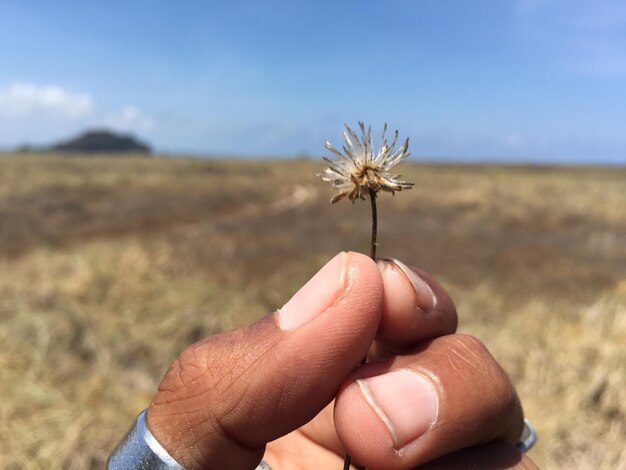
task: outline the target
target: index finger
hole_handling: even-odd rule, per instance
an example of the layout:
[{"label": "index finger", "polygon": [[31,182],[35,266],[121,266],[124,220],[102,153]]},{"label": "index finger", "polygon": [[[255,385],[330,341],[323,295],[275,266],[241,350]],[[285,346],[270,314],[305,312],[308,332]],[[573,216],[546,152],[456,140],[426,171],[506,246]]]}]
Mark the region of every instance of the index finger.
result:
[{"label": "index finger", "polygon": [[375,345],[372,351],[372,359],[378,359],[402,352],[415,346],[421,342],[454,333],[457,326],[456,308],[445,288],[431,275],[421,270],[409,266],[397,259],[383,258],[376,261],[382,275],[384,287],[383,307]]}]

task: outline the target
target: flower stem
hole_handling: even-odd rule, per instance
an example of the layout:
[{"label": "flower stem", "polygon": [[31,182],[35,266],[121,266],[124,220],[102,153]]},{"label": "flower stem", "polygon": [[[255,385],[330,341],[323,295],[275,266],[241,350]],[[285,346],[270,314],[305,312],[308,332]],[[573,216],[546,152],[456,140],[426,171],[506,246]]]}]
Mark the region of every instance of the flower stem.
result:
[{"label": "flower stem", "polygon": [[370,252],[370,256],[372,260],[376,261],[377,233],[377,210],[376,197],[377,193],[372,189],[368,187],[371,204],[372,218],[371,243]]},{"label": "flower stem", "polygon": [[[370,256],[372,260],[376,261],[377,235],[377,210],[376,197],[377,193],[372,189],[368,187],[371,204],[372,220],[371,239],[370,252]],[[351,457],[349,453],[345,454],[343,470],[350,470],[351,461]],[[361,366],[367,362],[367,355],[361,360]]]},{"label": "flower stem", "polygon": [[344,462],[343,470],[350,470],[351,462],[351,458],[350,454],[346,453],[345,455]]}]

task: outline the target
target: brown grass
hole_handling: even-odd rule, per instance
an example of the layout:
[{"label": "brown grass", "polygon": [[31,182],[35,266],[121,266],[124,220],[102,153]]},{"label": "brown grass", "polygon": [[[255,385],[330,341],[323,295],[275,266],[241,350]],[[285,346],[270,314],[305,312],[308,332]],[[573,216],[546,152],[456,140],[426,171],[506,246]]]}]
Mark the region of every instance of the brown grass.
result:
[{"label": "brown grass", "polygon": [[[323,262],[338,251],[368,249],[368,204],[329,206],[330,189],[315,178],[319,162],[273,162],[4,156],[0,165],[0,469],[99,468],[138,411],[145,407],[167,365],[185,345],[214,332],[249,322],[281,305]],[[528,416],[537,426],[541,439],[530,455],[544,468],[626,469],[626,222],[626,168],[534,168],[530,167],[405,165],[404,177],[417,183],[412,192],[380,197],[380,256],[395,256],[436,274],[450,290],[460,310],[461,330],[478,335],[507,369],[516,383]]]}]

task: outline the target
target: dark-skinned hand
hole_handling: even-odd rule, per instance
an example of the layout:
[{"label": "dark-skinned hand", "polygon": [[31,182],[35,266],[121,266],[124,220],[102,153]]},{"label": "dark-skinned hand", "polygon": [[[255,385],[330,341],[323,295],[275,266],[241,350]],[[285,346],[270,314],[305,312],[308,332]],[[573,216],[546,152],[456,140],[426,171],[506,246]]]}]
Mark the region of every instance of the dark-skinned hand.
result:
[{"label": "dark-skinned hand", "polygon": [[[396,260],[381,260],[376,263],[360,253],[341,253],[325,265],[284,307],[249,326],[210,337],[188,347],[169,368],[149,408],[147,417],[148,427],[165,449],[186,469],[253,470],[262,458],[275,470],[341,469],[345,452],[349,452],[354,462],[373,470],[478,468],[483,469],[535,469],[530,459],[515,448],[523,427],[523,411],[510,379],[482,343],[474,337],[456,334],[457,318],[454,304],[439,283],[427,273],[411,268]],[[367,353],[369,363],[358,366]]]}]

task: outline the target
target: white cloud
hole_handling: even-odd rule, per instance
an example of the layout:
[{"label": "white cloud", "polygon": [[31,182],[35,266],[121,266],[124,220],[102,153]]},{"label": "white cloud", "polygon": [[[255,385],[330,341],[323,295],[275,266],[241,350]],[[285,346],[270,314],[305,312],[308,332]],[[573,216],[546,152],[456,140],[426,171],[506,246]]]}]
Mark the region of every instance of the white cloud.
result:
[{"label": "white cloud", "polygon": [[90,115],[94,109],[93,101],[90,95],[86,93],[76,93],[68,91],[61,87],[52,85],[39,86],[20,82],[16,82],[5,88],[0,88],[0,116],[7,117],[24,117],[45,115],[56,118],[67,119],[79,119]]},{"label": "white cloud", "polygon": [[47,84],[35,84],[23,82],[16,82],[5,86],[0,85],[0,147],[11,147],[24,142],[45,144],[90,128],[107,128],[119,131],[144,134],[156,127],[154,119],[136,106],[108,107],[96,101],[89,93],[72,91],[60,86]]},{"label": "white cloud", "polygon": [[110,115],[104,120],[104,124],[116,130],[133,131],[140,131],[147,132],[154,128],[155,123],[153,118],[143,112],[137,107],[129,105],[125,107],[118,112]]}]

